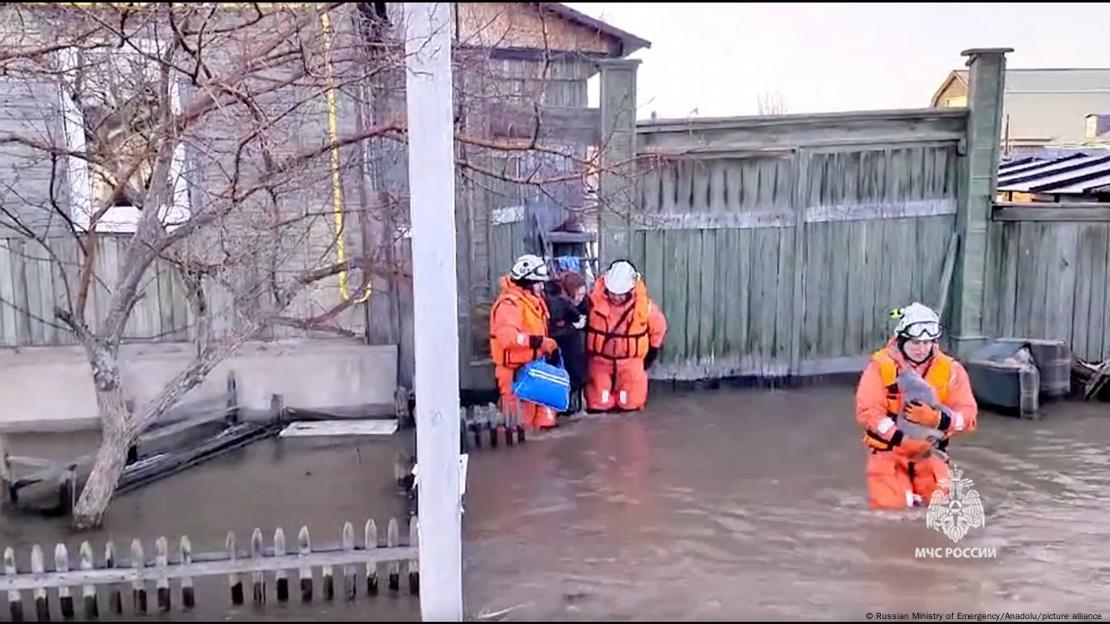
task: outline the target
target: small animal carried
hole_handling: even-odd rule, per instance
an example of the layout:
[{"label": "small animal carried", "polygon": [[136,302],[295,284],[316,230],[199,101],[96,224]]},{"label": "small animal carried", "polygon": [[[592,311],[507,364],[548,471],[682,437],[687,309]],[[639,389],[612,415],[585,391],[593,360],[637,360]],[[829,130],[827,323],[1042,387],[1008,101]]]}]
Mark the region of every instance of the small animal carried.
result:
[{"label": "small animal carried", "polygon": [[[940,404],[932,387],[915,371],[906,367],[898,374],[896,381],[902,393],[904,404],[917,402],[945,410]],[[923,426],[905,419],[904,410],[897,415],[896,423],[899,429],[906,435],[913,438],[930,440],[934,444],[946,438],[945,434],[937,429]],[[944,456],[943,452],[934,448],[933,453]]]}]

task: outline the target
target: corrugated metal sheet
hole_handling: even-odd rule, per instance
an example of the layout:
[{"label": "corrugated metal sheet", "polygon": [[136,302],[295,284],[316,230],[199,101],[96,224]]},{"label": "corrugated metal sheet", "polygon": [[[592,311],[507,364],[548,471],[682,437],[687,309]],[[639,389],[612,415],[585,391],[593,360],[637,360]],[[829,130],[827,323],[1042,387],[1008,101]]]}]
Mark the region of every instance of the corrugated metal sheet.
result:
[{"label": "corrugated metal sheet", "polygon": [[998,190],[1002,192],[1024,192],[1079,195],[1091,193],[1110,184],[1110,152],[1099,152],[1094,154],[1078,153],[1052,159],[1027,158],[1000,164],[999,171]]},{"label": "corrugated metal sheet", "polygon": [[1035,165],[1038,164],[1037,160],[1032,157],[1025,157],[1002,163],[999,166],[999,170],[1000,174],[1005,172],[1008,173],[1017,170],[1021,166],[1029,164]]},{"label": "corrugated metal sheet", "polygon": [[1033,171],[1041,168],[1048,164],[1056,162],[1061,162],[1084,157],[1084,154],[1076,153],[1056,159],[1049,159],[1029,157],[1014,161],[1011,163],[1004,163],[999,166],[999,182],[1004,183],[1010,181],[1018,174]]}]

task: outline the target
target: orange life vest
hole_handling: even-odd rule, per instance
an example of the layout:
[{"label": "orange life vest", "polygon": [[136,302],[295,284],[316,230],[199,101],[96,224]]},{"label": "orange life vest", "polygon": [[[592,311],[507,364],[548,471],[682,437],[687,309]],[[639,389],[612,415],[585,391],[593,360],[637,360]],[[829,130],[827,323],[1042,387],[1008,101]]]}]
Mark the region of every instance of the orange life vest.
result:
[{"label": "orange life vest", "polygon": [[589,354],[615,360],[646,357],[649,347],[649,327],[648,323],[650,304],[645,286],[642,280],[638,280],[633,290],[631,303],[617,308],[610,303],[606,294],[603,278],[599,278],[590,296],[591,302],[587,327],[587,350]]},{"label": "orange life vest", "polygon": [[[889,354],[888,349],[884,348],[873,353],[872,360],[878,364],[881,379],[886,391],[886,409],[888,417],[894,421],[903,409],[903,395],[897,383],[897,376],[900,371],[899,363]],[[924,377],[925,380],[933,390],[939,403],[944,404],[947,400],[953,367],[953,361],[951,357],[937,350]],[[876,450],[890,450],[893,446],[869,430],[864,434],[864,442]],[[948,441],[943,439],[936,447],[941,450],[946,450]]]},{"label": "orange life vest", "polygon": [[[888,413],[892,418],[901,412],[903,405],[902,395],[897,383],[897,376],[899,372],[899,365],[885,348],[874,353],[872,358],[879,366],[880,375],[887,394],[886,404]],[[949,385],[952,373],[952,358],[937,350],[924,377],[925,381],[932,387],[936,395],[937,400],[942,404],[946,402],[949,390]]]},{"label": "orange life vest", "polygon": [[[504,303],[511,303],[521,310],[522,316],[521,334],[546,336],[549,318],[550,315],[545,301],[540,297],[528,294],[513,284],[507,278],[502,280],[502,292],[491,308],[490,313],[491,321],[496,318],[497,311]],[[528,345],[501,345],[491,331],[490,340],[491,357],[496,365],[512,368],[516,368],[535,360],[541,355],[538,349],[533,349]]]}]

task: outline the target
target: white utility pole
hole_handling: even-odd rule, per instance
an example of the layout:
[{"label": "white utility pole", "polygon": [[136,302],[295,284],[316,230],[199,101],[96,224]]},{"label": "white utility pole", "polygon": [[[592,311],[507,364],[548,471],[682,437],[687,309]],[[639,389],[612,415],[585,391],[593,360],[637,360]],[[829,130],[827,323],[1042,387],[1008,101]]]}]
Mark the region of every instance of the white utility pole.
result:
[{"label": "white utility pole", "polygon": [[418,469],[420,596],[422,618],[427,621],[461,621],[463,617],[462,589],[459,391],[456,264],[454,126],[451,56],[451,5],[447,3],[404,3],[408,137],[408,168],[413,267],[417,457]]}]

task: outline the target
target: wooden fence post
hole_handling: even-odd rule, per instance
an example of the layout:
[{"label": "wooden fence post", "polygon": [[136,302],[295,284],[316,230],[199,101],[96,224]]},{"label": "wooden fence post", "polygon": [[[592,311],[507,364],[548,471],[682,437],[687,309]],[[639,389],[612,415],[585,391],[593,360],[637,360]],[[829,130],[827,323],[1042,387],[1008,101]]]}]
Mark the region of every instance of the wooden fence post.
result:
[{"label": "wooden fence post", "polygon": [[[24,619],[22,604],[21,592],[17,590],[8,590],[8,597],[10,608],[10,614],[13,622],[22,622]],[[14,549],[10,547],[6,547],[3,557],[4,573],[8,576],[14,576],[18,574],[15,557]]]},{"label": "wooden fence post", "polygon": [[474,445],[475,449],[482,449],[482,428],[490,426],[490,422],[485,420],[485,411],[481,409],[476,411],[476,414],[470,426],[470,430],[474,432]]},{"label": "wooden fence post", "polygon": [[[346,565],[344,569],[344,589],[348,601],[354,601],[357,593],[356,586],[357,570],[355,565],[352,563]],[[346,522],[343,527],[342,534],[342,546],[345,551],[353,553],[355,550],[355,542],[353,526],[350,522]]]},{"label": "wooden fence post", "polygon": [[313,597],[313,571],[306,558],[311,554],[311,544],[309,531],[307,526],[302,526],[298,535],[298,549],[299,555],[303,560],[302,564],[299,569],[299,574],[302,598],[302,602],[307,603],[312,601]]},{"label": "wooden fence post", "polygon": [[[36,607],[37,621],[44,622],[50,621],[50,616],[49,605],[47,601],[47,593],[45,589],[39,588],[34,591],[34,598]],[[45,573],[44,554],[40,545],[36,544],[32,546],[31,561],[31,568],[33,573],[40,574]]]},{"label": "wooden fence post", "polygon": [[[112,586],[110,593],[110,603],[109,607],[112,612],[117,615],[122,614],[123,610],[122,605],[122,594],[120,586],[117,584]],[[113,542],[109,540],[105,546],[105,565],[106,569],[115,569],[117,565],[114,546]]]},{"label": "wooden fence post", "polygon": [[321,566],[323,589],[324,601],[332,601],[334,598],[334,570],[332,565],[328,564]]},{"label": "wooden fence post", "polygon": [[[61,612],[64,620],[69,621],[74,618],[74,605],[71,590],[68,586],[58,587],[58,593]],[[68,572],[70,567],[68,551],[65,544],[59,543],[55,549],[55,571],[60,572]]]},{"label": "wooden fence post", "polygon": [[[189,575],[181,578],[180,585],[181,587],[183,607],[187,610],[191,610],[195,605],[195,593],[193,580]],[[182,565],[188,565],[192,563],[192,550],[190,541],[187,536],[182,535],[180,539],[180,561]]]},{"label": "wooden fence post", "polygon": [[[244,601],[244,592],[242,582],[240,576],[236,573],[232,573],[228,575],[228,580],[232,604],[236,606],[242,605]],[[229,561],[233,561],[237,560],[236,540],[233,532],[229,532],[226,539],[226,547]]]},{"label": "wooden fence post", "polygon": [[156,539],[155,548],[156,557],[155,562],[160,574],[156,582],[156,598],[159,609],[163,612],[169,612],[171,608],[170,585],[167,573],[168,569],[168,543],[165,537],[163,536]]},{"label": "wooden fence post", "polygon": [[[287,573],[284,569],[280,569],[275,572],[275,580],[277,597],[278,603],[284,603],[288,602],[288,582]],[[286,555],[286,540],[283,528],[279,527],[275,530],[274,541],[274,556],[279,557]]]},{"label": "wooden fence post", "polygon": [[[419,558],[407,561],[410,594],[414,595],[419,595]],[[409,545],[416,548],[419,547],[419,518],[415,516],[410,519],[409,541]]]},{"label": "wooden fence post", "polygon": [[[133,602],[135,610],[140,613],[146,613],[148,609],[147,596],[145,582],[141,579],[137,579],[132,583],[133,595]],[[138,539],[133,539],[131,546],[131,563],[133,568],[137,571],[141,571],[145,566],[145,560],[142,545]]]},{"label": "wooden fence post", "polygon": [[[99,615],[96,586],[92,583],[86,583],[82,589],[82,594],[85,616],[86,619],[97,619]],[[81,544],[79,553],[81,570],[88,571],[95,569],[95,565],[94,556],[91,544],[87,540]]]},{"label": "wooden fence post", "polygon": [[[388,587],[391,592],[395,592],[399,591],[400,581],[400,568],[399,563],[394,561],[389,563],[388,568]],[[399,544],[399,526],[396,518],[391,518],[387,526],[387,548],[396,548]]]},{"label": "wooden fence post", "polygon": [[[364,535],[365,548],[368,551],[378,548],[378,534],[376,524],[373,519],[368,519],[365,526]],[[378,594],[378,586],[377,563],[372,561],[366,564],[367,592],[368,596],[374,596]]]},{"label": "wooden fence post", "polygon": [[[513,415],[516,431],[516,444],[522,444],[526,442],[526,430],[523,424],[523,403],[517,402],[514,411],[514,417]],[[511,435],[511,431],[506,436]],[[511,445],[511,442],[506,441]]]},{"label": "wooden fence post", "polygon": [[[255,605],[261,605],[265,603],[266,599],[265,576],[263,570],[257,570],[252,575],[252,594]],[[252,534],[251,541],[251,559],[258,562],[264,557],[263,548],[263,538],[260,528],[255,528]]]}]

